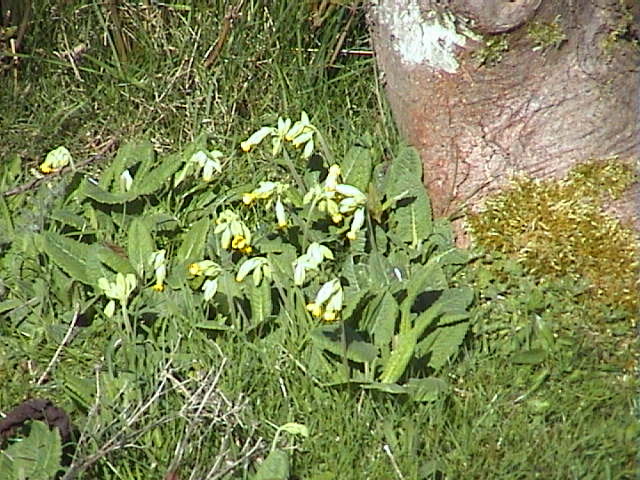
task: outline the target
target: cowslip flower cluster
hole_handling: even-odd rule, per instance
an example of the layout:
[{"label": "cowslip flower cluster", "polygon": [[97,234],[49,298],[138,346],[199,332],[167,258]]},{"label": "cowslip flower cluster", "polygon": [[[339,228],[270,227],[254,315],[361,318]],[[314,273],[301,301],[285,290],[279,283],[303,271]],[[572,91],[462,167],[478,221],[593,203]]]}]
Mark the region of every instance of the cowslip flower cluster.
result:
[{"label": "cowslip flower cluster", "polygon": [[202,171],[202,180],[207,183],[211,182],[214,178],[215,173],[222,173],[222,169],[221,160],[224,156],[224,154],[218,150],[207,151],[203,150],[199,150],[193,154],[180,172],[176,176],[174,182],[174,187],[176,187],[185,180],[186,177],[192,174],[198,176]]},{"label": "cowslip flower cluster", "polygon": [[353,185],[344,184],[339,182],[341,174],[340,166],[334,164],[329,169],[328,175],[322,185],[316,185],[303,197],[303,204],[313,203],[319,211],[327,213],[335,224],[341,224],[346,218],[350,227],[346,236],[351,241],[355,240],[365,221],[365,207],[367,200],[366,195]]},{"label": "cowslip flower cluster", "polygon": [[105,308],[104,313],[107,318],[111,318],[114,314],[115,310],[115,300],[119,301],[122,306],[126,306],[127,300],[130,295],[135,289],[137,285],[137,280],[135,274],[127,274],[126,276],[119,272],[116,276],[115,282],[111,282],[106,278],[103,277],[98,280],[98,285],[103,291],[106,296],[111,299]]},{"label": "cowslip flower cluster", "polygon": [[307,159],[312,155],[314,148],[314,135],[317,129],[311,123],[307,114],[303,110],[300,120],[292,124],[291,120],[279,118],[277,127],[263,127],[254,133],[246,140],[241,143],[241,148],[244,152],[248,152],[253,148],[261,143],[268,136],[272,136],[272,152],[274,156],[279,154],[285,141],[291,142],[292,146],[296,148],[304,147],[302,156]]},{"label": "cowslip flower cluster", "polygon": [[334,255],[329,248],[314,241],[307,249],[306,253],[297,258],[293,263],[294,277],[294,283],[297,287],[303,285],[305,281],[307,271],[312,270],[318,270],[318,268],[324,259],[334,259]]},{"label": "cowslip flower cluster", "polygon": [[152,288],[155,291],[160,292],[164,291],[164,281],[165,281],[167,272],[166,267],[166,251],[163,249],[152,253],[150,257],[150,262],[153,266],[155,275],[155,283]]},{"label": "cowslip flower cluster", "polygon": [[275,211],[278,228],[287,228],[287,222],[285,210],[283,202],[283,194],[288,190],[289,185],[279,182],[264,181],[259,183],[259,187],[251,192],[243,194],[242,200],[244,204],[248,206],[253,204],[257,200],[266,200],[266,209],[270,208],[275,198]]},{"label": "cowslip flower cluster", "polygon": [[247,260],[240,266],[235,278],[236,282],[241,282],[250,274],[252,274],[253,281],[255,286],[259,286],[263,278],[270,281],[272,277],[272,267],[270,261],[264,257],[254,257]]},{"label": "cowslip flower cluster", "polygon": [[68,165],[72,162],[72,155],[66,147],[62,146],[49,152],[46,157],[44,162],[39,166],[40,172],[47,174],[56,172]]},{"label": "cowslip flower cluster", "polygon": [[224,250],[234,250],[244,254],[249,254],[252,252],[251,241],[251,232],[241,219],[239,215],[232,211],[227,209],[222,212],[216,220],[216,227],[213,233],[221,235],[220,245]]},{"label": "cowslip flower cluster", "polygon": [[188,272],[191,277],[204,277],[207,279],[202,283],[203,296],[205,301],[211,300],[217,291],[218,287],[218,282],[217,278],[222,271],[221,267],[216,263],[210,260],[204,260],[202,261],[193,263],[188,266]]},{"label": "cowslip flower cluster", "polygon": [[125,169],[121,174],[119,180],[120,187],[122,191],[127,192],[131,190],[133,183],[133,178],[131,174],[128,169]]},{"label": "cowslip flower cluster", "polygon": [[316,318],[320,318],[324,321],[331,322],[338,320],[340,312],[343,306],[343,290],[340,282],[337,278],[325,283],[318,291],[314,300],[306,305],[306,309]]}]

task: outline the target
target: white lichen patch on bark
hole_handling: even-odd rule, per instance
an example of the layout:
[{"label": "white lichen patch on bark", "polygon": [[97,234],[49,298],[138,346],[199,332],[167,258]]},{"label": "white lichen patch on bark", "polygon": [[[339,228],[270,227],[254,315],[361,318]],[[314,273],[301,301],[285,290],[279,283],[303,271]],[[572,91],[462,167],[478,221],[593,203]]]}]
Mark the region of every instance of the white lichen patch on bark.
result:
[{"label": "white lichen patch on bark", "polygon": [[456,31],[455,24],[444,15],[436,15],[434,11],[426,15],[422,14],[416,0],[381,0],[376,8],[378,21],[385,24],[392,36],[391,43],[394,50],[398,52],[403,62],[407,64],[426,64],[435,69],[442,70],[449,73],[455,73],[460,67],[455,54],[455,48],[464,46],[466,42],[466,37]]}]

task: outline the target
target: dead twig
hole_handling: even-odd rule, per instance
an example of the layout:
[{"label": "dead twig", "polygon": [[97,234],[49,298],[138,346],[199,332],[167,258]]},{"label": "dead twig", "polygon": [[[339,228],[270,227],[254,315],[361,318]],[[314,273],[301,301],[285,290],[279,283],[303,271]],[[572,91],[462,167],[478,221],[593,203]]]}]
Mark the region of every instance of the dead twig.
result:
[{"label": "dead twig", "polygon": [[36,383],[36,385],[41,385],[44,383],[53,367],[57,361],[63,349],[69,342],[75,329],[78,318],[79,312],[76,308],[73,318],[65,335],[62,341],[56,350],[53,356],[48,365]]},{"label": "dead twig", "polygon": [[238,17],[245,1],[246,0],[239,0],[235,6],[230,7],[224,17],[222,26],[215,44],[211,50],[208,53],[204,61],[205,68],[210,68],[217,60],[221,53],[223,47],[230,34],[234,22]]}]

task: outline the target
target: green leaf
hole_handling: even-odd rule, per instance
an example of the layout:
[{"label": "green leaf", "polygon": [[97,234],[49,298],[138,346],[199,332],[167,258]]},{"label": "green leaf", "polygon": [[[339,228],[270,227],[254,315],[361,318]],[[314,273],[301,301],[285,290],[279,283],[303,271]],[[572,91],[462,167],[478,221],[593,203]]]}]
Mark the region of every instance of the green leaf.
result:
[{"label": "green leaf", "polygon": [[97,282],[98,278],[91,277],[91,270],[88,266],[87,259],[92,255],[92,250],[90,246],[86,245],[65,237],[53,232],[46,232],[41,235],[41,241],[44,252],[48,255],[50,259],[69,275],[76,280],[92,286]]},{"label": "green leaf", "polygon": [[405,386],[394,383],[388,383],[372,382],[361,386],[365,389],[376,390],[381,391],[385,393],[396,394],[406,394],[407,390]]},{"label": "green leaf", "polygon": [[469,322],[464,321],[451,325],[439,326],[425,337],[418,345],[416,349],[416,355],[419,356],[429,355],[429,360],[428,365],[436,371],[440,369],[445,365],[449,358],[458,353],[460,347],[467,333],[469,326]]},{"label": "green leaf", "polygon": [[119,183],[119,178],[124,170],[142,162],[144,164],[151,164],[155,156],[152,144],[146,140],[130,142],[121,146],[118,151],[114,159],[100,177],[99,184],[101,190],[113,190],[115,186]]},{"label": "green leaf", "polygon": [[60,463],[62,454],[62,449],[60,435],[57,429],[50,430],[45,423],[33,420],[30,424],[31,429],[28,437],[19,442],[13,443],[0,453],[0,470],[4,479],[11,480],[25,479],[34,480],[50,480],[60,471],[61,467]]},{"label": "green leaf", "polygon": [[290,475],[290,464],[289,455],[284,450],[276,449],[271,451],[265,460],[260,465],[253,479],[256,480],[287,480]]},{"label": "green leaf", "polygon": [[85,218],[72,212],[67,209],[56,209],[50,213],[50,218],[59,222],[73,227],[79,230],[83,229],[87,226],[87,222]]},{"label": "green leaf", "polygon": [[365,298],[371,295],[369,290],[361,290],[348,286],[343,289],[344,295],[344,302],[342,312],[342,318],[347,319],[351,318],[354,314],[359,313],[362,309],[363,305],[362,304]]},{"label": "green leaf", "polygon": [[181,155],[175,154],[164,158],[160,165],[151,169],[146,172],[138,172],[135,177],[131,190],[140,195],[147,195],[155,192],[163,187],[171,187],[170,179],[173,174],[183,165],[184,161]]},{"label": "green leaf", "polygon": [[135,218],[131,223],[128,230],[128,253],[129,259],[135,270],[140,278],[144,278],[144,274],[145,270],[149,271],[151,267],[150,262],[151,255],[155,250],[155,243],[152,237],[150,229],[147,220],[142,218]]},{"label": "green leaf", "polygon": [[411,359],[414,355],[417,339],[413,331],[408,331],[399,333],[396,340],[396,345],[384,366],[383,371],[379,380],[383,383],[394,383],[398,381],[404,373]]},{"label": "green leaf", "polygon": [[[407,294],[401,305],[401,332],[411,327],[409,320],[411,317],[411,309],[416,308],[423,311],[429,305],[420,305],[421,302],[417,301],[420,295],[426,292],[431,291],[445,290],[448,285],[446,277],[441,266],[434,262],[430,262],[423,266],[417,266],[407,282]],[[427,327],[421,327],[422,332]]]},{"label": "green leaf", "polygon": [[359,264],[355,263],[355,255],[350,255],[343,261],[341,274],[347,279],[349,286],[357,290],[362,291],[366,290],[371,284],[371,278],[369,272],[369,267],[365,264]]},{"label": "green leaf", "polygon": [[429,377],[425,378],[412,378],[405,384],[408,395],[416,402],[430,402],[436,400],[441,395],[448,392],[450,388],[449,384],[445,381],[439,378],[433,377]]},{"label": "green leaf", "polygon": [[251,282],[246,283],[249,290],[249,297],[252,319],[252,324],[255,326],[265,322],[272,313],[272,308],[271,287],[265,278],[258,287]]},{"label": "green leaf", "polygon": [[79,190],[80,194],[92,199],[101,204],[121,204],[129,202],[135,199],[138,195],[134,191],[119,193],[113,193],[104,190],[87,179],[85,179],[82,184]]},{"label": "green leaf", "polygon": [[467,309],[473,301],[473,291],[467,287],[460,287],[444,290],[433,304],[418,316],[414,321],[414,329],[419,337],[431,324],[437,317],[441,316],[439,323],[441,326],[458,322],[469,317]]},{"label": "green leaf", "polygon": [[176,261],[179,263],[187,263],[191,261],[198,261],[204,258],[205,246],[210,223],[210,219],[206,217],[201,219],[192,225],[188,232],[183,235],[183,241],[176,254]]},{"label": "green leaf", "polygon": [[291,422],[280,426],[277,431],[283,431],[290,434],[295,435],[300,435],[306,438],[310,437],[309,436],[309,431],[307,426],[305,425],[293,422]]},{"label": "green leaf", "polygon": [[389,345],[392,339],[394,334],[399,313],[399,307],[397,302],[391,293],[386,291],[378,301],[374,308],[368,312],[368,316],[373,317],[372,326],[368,329],[372,335],[374,340],[374,344],[380,348]]},{"label": "green leaf", "polygon": [[[342,325],[337,324],[314,328],[310,334],[313,342],[318,347],[340,356],[344,355],[342,340]],[[372,362],[377,356],[378,352],[375,346],[362,340],[362,337],[352,329],[346,327],[347,347],[346,357],[350,360],[361,363]]]},{"label": "green leaf", "polygon": [[93,255],[97,256],[97,258],[111,269],[117,273],[128,274],[135,274],[136,272],[128,259],[122,256],[105,246],[99,245],[93,245],[92,247]]},{"label": "green leaf", "polygon": [[403,241],[410,244],[412,248],[415,248],[432,233],[432,214],[430,201],[427,195],[425,187],[422,182],[422,163],[416,150],[405,146],[391,164],[385,184],[385,193],[388,200],[403,195],[407,196],[398,201],[390,216],[390,223],[393,229],[393,233]]},{"label": "green leaf", "polygon": [[372,160],[371,149],[363,146],[354,146],[349,149],[341,163],[341,168],[343,183],[354,186],[363,192],[367,192],[368,187],[371,180],[372,170]]},{"label": "green leaf", "polygon": [[174,230],[178,225],[178,221],[177,216],[166,213],[160,212],[151,215],[145,216],[145,220],[147,223],[153,230],[162,231]]}]

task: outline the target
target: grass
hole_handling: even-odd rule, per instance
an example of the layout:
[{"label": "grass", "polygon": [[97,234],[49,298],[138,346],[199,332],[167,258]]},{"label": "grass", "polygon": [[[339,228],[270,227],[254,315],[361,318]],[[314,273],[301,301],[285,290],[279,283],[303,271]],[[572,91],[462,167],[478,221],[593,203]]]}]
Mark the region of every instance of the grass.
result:
[{"label": "grass", "polygon": [[[294,421],[309,427],[309,438],[282,432],[276,445],[290,455],[289,473],[275,478],[324,479],[553,478],[636,478],[638,427],[637,336],[629,318],[593,321],[596,316],[578,299],[586,287],[573,280],[540,281],[527,275],[514,261],[484,253],[457,275],[456,281],[476,289],[471,333],[460,352],[437,375],[449,381],[452,390],[425,404],[351,385],[325,386],[311,369],[314,359],[305,322],[267,332],[195,326],[211,319],[196,293],[188,289],[173,291],[159,308],[148,295],[130,307],[140,322],[136,337],[123,337],[119,327],[102,316],[103,300],[88,293],[51,263],[32,234],[46,231],[73,232],[50,218],[53,211],[75,205],[69,192],[78,177],[70,175],[0,201],[0,261],[0,409],[5,413],[27,397],[48,397],[68,412],[80,432],[72,467],[64,478],[136,479],[159,478],[176,471],[180,478],[250,478],[268,455],[277,427]],[[160,6],[122,2],[119,12],[127,60],[123,61],[106,7],[98,2],[57,2],[51,22],[44,14],[52,5],[36,5],[18,69],[9,69],[0,76],[1,133],[0,152],[0,188],[3,192],[27,181],[48,150],[65,144],[78,160],[87,158],[111,138],[120,142],[147,137],[159,152],[177,151],[204,131],[211,133],[214,145],[238,144],[261,125],[272,123],[280,115],[296,117],[302,109],[308,112],[339,158],[367,132],[380,159],[388,159],[400,143],[379,88],[372,56],[341,55],[327,66],[342,32],[347,33],[343,48],[369,49],[362,11],[347,31],[351,10],[336,5],[319,29],[310,25],[315,3],[246,1],[212,69],[202,64],[217,39],[229,2],[195,2]],[[235,156],[229,166],[235,185],[251,184],[280,172],[269,158]],[[127,246],[127,236],[99,206],[83,212],[95,222],[83,235]],[[55,55],[83,43],[88,50],[75,61]],[[90,165],[82,174],[99,176],[110,161]],[[159,233],[158,243],[171,246],[172,229]],[[152,321],[154,308],[170,312],[160,321]],[[159,199],[158,210],[170,199]]]}]

